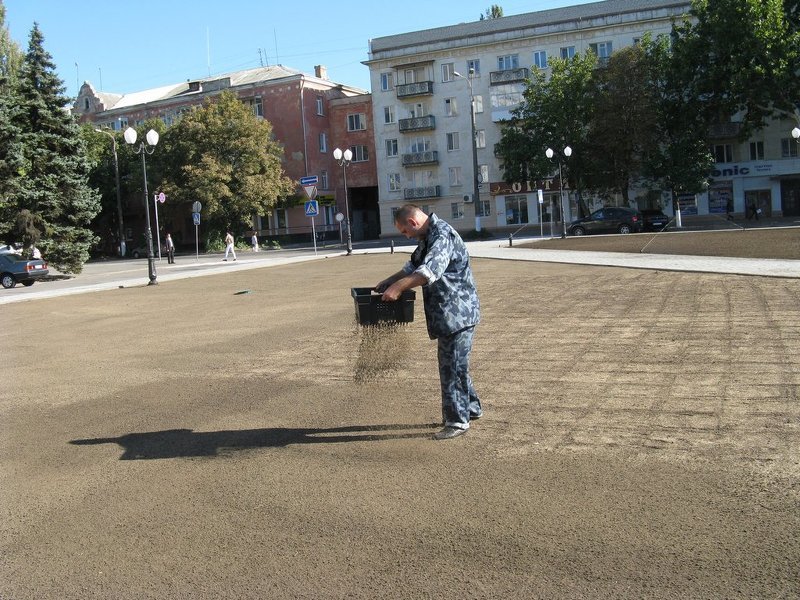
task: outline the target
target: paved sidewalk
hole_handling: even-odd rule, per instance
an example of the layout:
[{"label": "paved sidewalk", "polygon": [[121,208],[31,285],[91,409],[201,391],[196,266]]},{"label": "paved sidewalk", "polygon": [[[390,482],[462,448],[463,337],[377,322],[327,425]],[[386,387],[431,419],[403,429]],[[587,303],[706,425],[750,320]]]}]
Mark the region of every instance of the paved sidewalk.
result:
[{"label": "paved sidewalk", "polygon": [[467,243],[471,257],[549,262],[586,265],[609,266],[644,269],[693,272],[703,272],[792,278],[800,278],[800,261],[792,260],[675,255],[579,251],[571,250],[557,250],[510,247],[507,241],[493,241],[471,242]]},{"label": "paved sidewalk", "polygon": [[[540,241],[548,238],[515,238],[516,247],[509,247],[507,240],[498,240],[467,242],[470,255],[476,258],[603,266],[670,271],[699,272],[790,278],[800,278],[800,261],[793,260],[627,253],[540,249],[521,247],[522,243]],[[241,260],[221,264],[219,257],[212,255],[202,257],[198,263],[186,262],[168,267],[159,263],[158,281],[162,282],[307,261],[343,256],[344,250],[337,249],[313,253],[309,252],[263,254],[257,257],[243,252]],[[146,262],[133,263],[128,275],[122,275],[112,281],[94,281],[90,275],[83,274],[67,282],[47,282],[38,284],[36,289],[17,290],[24,293],[0,294],[0,304],[84,293],[102,290],[147,285]],[[388,246],[353,250],[355,254],[389,253],[392,249]],[[411,254],[414,245],[397,245],[393,252]]]}]

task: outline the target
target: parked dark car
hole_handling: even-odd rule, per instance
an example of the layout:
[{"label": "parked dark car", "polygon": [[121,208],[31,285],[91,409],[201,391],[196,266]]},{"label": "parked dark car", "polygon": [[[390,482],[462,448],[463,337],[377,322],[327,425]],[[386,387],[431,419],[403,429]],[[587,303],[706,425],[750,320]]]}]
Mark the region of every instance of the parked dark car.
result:
[{"label": "parked dark car", "polygon": [[618,233],[624,234],[642,232],[643,222],[642,212],[634,209],[621,207],[605,207],[594,212],[590,216],[571,222],[568,231],[570,235],[579,236],[587,234]]},{"label": "parked dark car", "polygon": [[664,229],[671,219],[661,211],[657,209],[643,209],[641,211],[643,219],[644,229],[646,231],[660,231]]},{"label": "parked dark car", "polygon": [[31,286],[35,281],[48,275],[48,267],[46,262],[40,259],[28,259],[16,254],[0,254],[0,282],[3,288],[13,288],[17,283],[21,283],[26,286]]}]

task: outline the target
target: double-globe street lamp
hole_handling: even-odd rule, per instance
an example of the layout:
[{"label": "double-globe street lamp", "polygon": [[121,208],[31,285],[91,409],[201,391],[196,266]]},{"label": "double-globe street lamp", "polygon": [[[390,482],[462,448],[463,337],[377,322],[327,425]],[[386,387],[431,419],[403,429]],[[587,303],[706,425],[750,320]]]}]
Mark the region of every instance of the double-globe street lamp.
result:
[{"label": "double-globe street lamp", "polygon": [[[547,158],[552,160],[554,156],[558,164],[560,197],[561,213],[563,229],[561,238],[566,238],[567,231],[566,228],[566,213],[564,207],[563,188],[562,165],[561,155],[554,152],[551,148],[547,148],[545,153]],[[572,150],[570,146],[566,146],[563,150],[563,156],[568,158],[572,155]]]},{"label": "double-globe street lamp", "polygon": [[[146,210],[146,230],[145,234],[146,238],[148,257],[148,271],[149,281],[148,285],[157,285],[157,278],[153,248],[153,242],[150,219],[147,184],[146,162],[145,157],[146,154],[152,154],[159,140],[159,133],[152,129],[147,132],[145,141],[140,142],[138,148],[133,149],[136,154],[141,154],[142,158],[143,178],[144,202]],[[126,142],[132,146],[136,145],[137,135],[136,130],[129,126],[124,133],[124,138]]]},{"label": "double-globe street lamp", "polygon": [[474,75],[474,69],[470,67],[468,78],[458,72],[453,72],[454,76],[466,80],[469,86],[471,105],[471,125],[472,147],[473,177],[473,204],[475,208],[476,231],[480,231],[480,218],[479,216],[481,208],[480,199],[480,182],[477,152],[476,113],[475,100],[472,82],[472,78]]},{"label": "double-globe street lamp", "polygon": [[126,253],[122,206],[120,184],[118,159],[116,137],[111,133],[102,129],[96,128],[95,131],[107,135],[111,138],[115,172],[118,217],[119,237],[119,250],[120,256],[124,257]]},{"label": "double-globe street lamp", "polygon": [[333,156],[342,168],[344,188],[345,210],[345,217],[347,237],[346,240],[347,255],[352,255],[352,243],[350,217],[348,197],[346,170],[352,159],[353,153],[349,148],[343,151],[338,147],[333,150]]}]

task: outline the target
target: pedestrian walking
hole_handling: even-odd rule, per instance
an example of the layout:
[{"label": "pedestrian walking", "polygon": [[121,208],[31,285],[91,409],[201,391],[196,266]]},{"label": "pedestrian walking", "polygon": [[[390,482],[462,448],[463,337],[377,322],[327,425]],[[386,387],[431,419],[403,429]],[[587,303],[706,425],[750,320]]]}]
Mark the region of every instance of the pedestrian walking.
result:
[{"label": "pedestrian walking", "polygon": [[234,238],[230,231],[227,231],[226,235],[225,240],[226,247],[225,254],[223,261],[227,261],[229,253],[232,253],[233,261],[237,260],[235,251],[234,246]]},{"label": "pedestrian walking", "polygon": [[165,246],[168,260],[168,264],[174,264],[174,256],[175,248],[173,240],[170,233],[166,233]]},{"label": "pedestrian walking", "polygon": [[258,252],[259,248],[257,232],[254,230],[251,240],[252,251],[254,252]]},{"label": "pedestrian walking", "polygon": [[475,328],[480,319],[480,305],[465,243],[453,227],[433,213],[427,215],[416,205],[408,204],[401,207],[395,215],[395,227],[404,235],[419,242],[410,259],[400,271],[378,283],[375,287],[385,301],[396,301],[405,290],[421,286],[427,327],[430,338],[437,340],[443,423],[444,427],[433,436],[438,440],[451,439],[465,433],[470,426],[470,421],[480,418],[483,414],[480,400],[473,386],[469,370],[469,361]]}]

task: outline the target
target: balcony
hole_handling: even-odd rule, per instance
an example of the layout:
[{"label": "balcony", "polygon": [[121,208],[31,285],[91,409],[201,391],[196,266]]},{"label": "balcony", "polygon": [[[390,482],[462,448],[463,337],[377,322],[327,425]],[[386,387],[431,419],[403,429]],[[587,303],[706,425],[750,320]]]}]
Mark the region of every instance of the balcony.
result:
[{"label": "balcony", "polygon": [[511,69],[500,71],[496,71],[490,72],[490,85],[500,85],[510,83],[521,82],[527,80],[529,77],[529,68],[521,68]]},{"label": "balcony", "polygon": [[403,166],[411,166],[427,164],[438,164],[438,151],[422,151],[420,152],[410,153],[402,155],[402,162]]},{"label": "balcony", "polygon": [[412,200],[428,198],[435,198],[440,196],[440,186],[438,185],[414,188],[408,188],[404,189],[404,199],[408,200]]},{"label": "balcony", "polygon": [[399,85],[396,86],[396,94],[398,98],[412,97],[414,96],[433,95],[433,81],[423,81],[421,82],[411,83]]},{"label": "balcony", "polygon": [[740,133],[743,124],[739,122],[728,122],[724,123],[712,124],[709,129],[708,134],[708,139],[715,140],[736,138]]},{"label": "balcony", "polygon": [[435,129],[435,118],[432,114],[427,116],[400,119],[398,122],[400,132],[421,131]]}]

